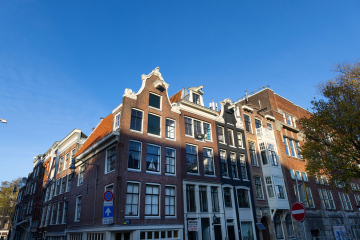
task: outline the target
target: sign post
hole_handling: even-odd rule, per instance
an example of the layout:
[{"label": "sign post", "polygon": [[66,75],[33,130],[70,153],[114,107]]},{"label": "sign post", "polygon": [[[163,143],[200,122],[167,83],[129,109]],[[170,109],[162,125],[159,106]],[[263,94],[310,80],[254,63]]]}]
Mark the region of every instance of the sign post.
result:
[{"label": "sign post", "polygon": [[113,194],[111,191],[107,191],[105,192],[104,193],[104,201],[103,212],[103,216],[102,223],[105,224],[112,224],[113,222]]}]

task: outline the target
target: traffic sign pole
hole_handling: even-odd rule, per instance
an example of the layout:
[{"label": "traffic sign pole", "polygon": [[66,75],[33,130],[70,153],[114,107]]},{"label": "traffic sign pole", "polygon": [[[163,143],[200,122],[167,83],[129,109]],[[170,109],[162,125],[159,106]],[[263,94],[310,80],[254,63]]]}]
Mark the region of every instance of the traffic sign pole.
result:
[{"label": "traffic sign pole", "polygon": [[[300,194],[298,182],[297,176],[295,176],[296,184],[297,196],[299,200],[300,203]],[[305,240],[306,238],[306,233],[304,223],[302,220],[303,234]]]}]

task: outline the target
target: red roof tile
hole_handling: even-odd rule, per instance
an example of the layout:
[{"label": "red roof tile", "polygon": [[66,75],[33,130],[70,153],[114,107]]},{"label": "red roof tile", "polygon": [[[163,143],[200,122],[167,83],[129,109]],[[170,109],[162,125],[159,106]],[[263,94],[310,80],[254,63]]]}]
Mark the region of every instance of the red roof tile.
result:
[{"label": "red roof tile", "polygon": [[182,90],[181,90],[175,94],[170,98],[170,102],[172,103],[176,103],[181,100],[181,94]]},{"label": "red roof tile", "polygon": [[102,139],[112,131],[113,117],[113,116],[114,115],[110,114],[100,122],[100,123],[95,129],[85,142],[83,146],[80,149],[75,155],[75,157],[79,155],[96,143]]}]

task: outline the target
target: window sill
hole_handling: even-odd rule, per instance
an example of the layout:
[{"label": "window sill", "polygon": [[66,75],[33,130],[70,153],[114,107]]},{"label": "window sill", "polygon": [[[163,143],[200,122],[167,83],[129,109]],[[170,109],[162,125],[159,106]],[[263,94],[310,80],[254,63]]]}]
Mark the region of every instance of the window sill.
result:
[{"label": "window sill", "polygon": [[173,141],[175,142],[177,140],[175,138],[171,138],[165,137],[166,140]]},{"label": "window sill", "polygon": [[158,138],[162,138],[161,135],[151,134],[153,133],[147,133],[147,136]]},{"label": "window sill", "polygon": [[195,173],[187,172],[187,174],[192,175],[196,175],[200,176],[200,174],[199,173]]},{"label": "window sill", "polygon": [[148,219],[161,219],[161,216],[146,216],[143,218]]},{"label": "window sill", "polygon": [[149,106],[149,109],[152,109],[162,112],[162,109],[161,108],[157,108],[152,106]]},{"label": "window sill", "polygon": [[174,174],[170,173],[165,173],[165,176],[176,177],[177,177],[175,173]]},{"label": "window sill", "polygon": [[125,217],[125,221],[127,218],[134,219],[140,219],[140,217],[139,216],[125,215],[124,219]]},{"label": "window sill", "polygon": [[141,172],[141,169],[137,169],[127,168],[128,171],[135,172]]},{"label": "window sill", "polygon": [[205,177],[216,177],[216,175],[210,175],[204,174]]},{"label": "window sill", "polygon": [[257,198],[257,200],[262,201],[266,201],[266,199],[264,198]]},{"label": "window sill", "polygon": [[161,172],[158,172],[146,170],[146,173],[151,174],[157,175],[161,175]]},{"label": "window sill", "polygon": [[175,216],[165,216],[165,219],[177,219],[177,217]]},{"label": "window sill", "polygon": [[139,131],[131,129],[128,131],[140,134],[144,134],[143,133],[142,131]]},{"label": "window sill", "polygon": [[115,172],[115,168],[114,170],[106,172],[105,173],[104,175],[114,172]]}]

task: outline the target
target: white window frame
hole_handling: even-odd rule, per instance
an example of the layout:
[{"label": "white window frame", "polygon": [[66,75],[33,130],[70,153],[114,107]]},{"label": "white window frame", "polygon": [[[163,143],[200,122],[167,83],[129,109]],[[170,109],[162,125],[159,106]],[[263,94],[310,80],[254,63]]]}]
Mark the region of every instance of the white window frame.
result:
[{"label": "white window frame", "polygon": [[125,200],[127,197],[127,188],[129,183],[132,184],[137,184],[138,186],[138,193],[137,210],[137,215],[126,215],[126,202],[124,206],[125,207],[124,212],[124,216],[127,218],[138,218],[140,215],[140,207],[141,191],[141,184],[140,182],[132,181],[127,181],[126,184],[126,193]]},{"label": "white window frame", "polygon": [[56,225],[62,224],[63,215],[61,215],[61,218],[59,222],[59,217],[60,211],[64,212],[62,211],[65,210],[59,207],[64,203],[62,202],[58,202],[57,205],[57,212],[56,221]]},{"label": "white window frame", "polygon": [[[307,197],[309,200],[311,197],[312,201],[312,207],[309,202],[308,200],[308,203],[309,208],[315,208],[315,204],[314,199],[312,194],[311,189],[310,187],[306,187],[305,193],[306,191]],[[310,194],[307,194],[309,191]]]},{"label": "white window frame", "polygon": [[[74,222],[79,222],[81,217],[81,210],[82,199],[82,195],[78,195],[77,197],[76,195],[75,211]],[[78,203],[80,197],[80,214],[79,214],[80,216],[77,216],[78,210],[78,206],[79,204]]]},{"label": "white window frame", "polygon": [[228,145],[231,147],[235,147],[234,136],[234,130],[230,128],[227,128],[228,139],[226,140],[230,140],[230,137],[232,141],[232,145],[231,146],[230,141],[228,141]]},{"label": "white window frame", "polygon": [[[131,108],[130,115],[130,123],[129,130],[132,132],[140,133],[142,134],[144,130],[143,124],[144,122],[144,111],[136,108]],[[136,130],[132,129],[131,128],[131,121],[132,117],[131,113],[133,109],[137,111],[143,112],[142,113],[141,127],[141,131]]]},{"label": "white window frame", "polygon": [[243,136],[242,132],[237,132],[238,147],[240,148],[244,148]]},{"label": "white window frame", "polygon": [[[188,172],[187,170],[187,174],[194,175],[200,175],[199,166],[199,155],[198,146],[194,144],[192,144],[186,143],[186,145],[194,146],[196,147],[197,161],[197,173]],[[185,152],[186,154],[186,150],[185,148]],[[187,164],[186,162],[186,166],[187,168]]]},{"label": "white window frame", "polygon": [[[219,152],[220,168],[221,173],[220,173],[223,178],[229,178],[229,171],[227,157],[227,151],[224,149],[220,149]],[[222,154],[220,153],[224,152],[225,158],[224,157],[225,161],[223,164],[222,160],[221,156]],[[223,175],[223,171],[222,170],[224,164],[225,167],[225,175]]]},{"label": "white window frame", "polygon": [[[161,160],[162,158],[162,153],[161,155],[162,149],[160,145],[158,145],[149,143],[148,142],[146,147],[151,146],[158,147],[159,149],[159,158],[158,167],[157,165],[158,170],[152,171],[153,170],[148,170],[146,166],[146,171],[147,173],[156,174],[160,174],[161,176],[161,168],[162,164]],[[148,151],[146,151],[146,157],[147,158]],[[147,163],[147,159],[146,159],[146,163]]]},{"label": "white window frame", "polygon": [[204,175],[207,176],[216,176],[215,171],[215,163],[214,156],[214,152],[213,148],[205,147],[203,147],[203,151],[202,151],[203,153],[204,154],[204,149],[212,150],[211,151],[212,155],[211,159],[213,171],[213,174],[207,174],[206,175],[205,170],[204,155],[203,155],[203,159]]},{"label": "white window frame", "polygon": [[112,187],[112,191],[111,191],[114,195],[114,183],[111,183],[104,186],[104,192],[109,191],[109,190],[106,189],[110,187],[111,185]]},{"label": "white window frame", "polygon": [[290,169],[290,174],[291,178],[295,180],[296,178],[295,172],[294,169]]},{"label": "white window frame", "polygon": [[[80,166],[79,167],[79,174],[77,186],[79,186],[83,185],[85,170],[85,164],[84,164]],[[81,175],[82,172],[82,177]],[[81,183],[80,181],[81,178]],[[83,172],[82,170],[83,168]]]},{"label": "white window frame", "polygon": [[308,177],[306,172],[302,172],[303,181],[308,182],[308,180],[309,182]]},{"label": "white window frame", "polygon": [[[339,196],[342,208],[345,211],[352,211],[353,209],[351,203],[351,201],[348,194],[343,192],[339,192]],[[347,206],[345,209],[344,203],[348,204],[347,205]],[[350,205],[350,209],[349,207]],[[347,199],[344,199],[345,198]]]},{"label": "white window frame", "polygon": [[257,186],[255,182],[255,178],[258,178],[260,183],[261,192],[262,194],[262,198],[259,198],[257,195],[257,194],[256,195],[257,199],[262,200],[266,199],[264,198],[264,194],[262,185],[261,176],[259,176],[255,175],[254,178],[255,192],[256,194],[257,193],[256,191],[256,186]]},{"label": "white window frame", "polygon": [[63,164],[63,169],[61,170],[64,170],[68,168],[70,163],[70,153],[67,153],[65,156],[65,160]]},{"label": "white window frame", "polygon": [[[218,138],[218,142],[224,144],[226,144],[224,131],[224,127],[217,125],[217,128],[220,129],[221,129],[223,138],[223,141],[219,141],[221,140]],[[219,136],[218,132],[217,135]]]},{"label": "white window frame", "polygon": [[[161,213],[161,185],[157,183],[146,183],[145,186],[145,194],[144,209],[144,213],[145,219],[155,218],[159,218]],[[146,201],[146,197],[147,193],[146,192],[146,187],[148,186],[154,186],[158,187],[158,214],[156,215],[146,215],[145,209]]]},{"label": "white window frame", "polygon": [[[191,117],[187,116],[185,116],[184,119],[184,124],[185,122],[185,118],[191,119],[191,123],[192,135],[189,135],[185,133],[185,137],[186,136],[190,137],[195,138],[195,127],[194,120],[200,122],[200,133],[204,135],[204,139],[203,140],[195,139],[196,141],[200,141],[204,142],[205,141],[212,142],[212,124],[209,122],[208,122]],[[205,138],[204,127],[204,123],[205,123],[209,124],[210,130],[210,140]]]},{"label": "white window frame", "polygon": [[[128,152],[127,159],[127,170],[130,171],[141,172],[142,154],[143,150],[142,152],[142,142],[140,141],[132,140],[133,139],[129,140]],[[131,168],[129,168],[129,156],[130,148],[130,144],[131,140],[132,142],[140,143],[140,147],[139,162],[139,169]]]},{"label": "white window frame", "polygon": [[[244,119],[245,131],[249,133],[253,134],[253,130],[252,125],[251,116],[247,114],[244,114]],[[248,116],[250,121],[249,122],[249,128],[250,128],[248,132],[246,129],[246,125],[245,116]]]},{"label": "white window frame", "polygon": [[[177,203],[176,205],[177,196],[176,185],[165,185],[164,194],[164,210],[165,218],[177,218],[177,207],[176,209]],[[166,188],[173,188],[174,190],[175,197],[174,202],[174,215],[166,215],[165,209],[166,205],[165,206],[166,202]],[[167,205],[170,206],[172,205]]]},{"label": "white window frame", "polygon": [[300,171],[298,170],[296,170],[295,173],[296,178],[300,181],[302,181],[302,176]]},{"label": "white window frame", "polygon": [[[63,209],[62,220],[62,224],[66,224],[67,220],[66,218],[65,220],[65,213],[67,209],[67,215],[68,215],[69,206],[69,202],[68,201],[64,201],[63,204]],[[66,210],[65,207],[66,203],[68,203],[67,208]],[[68,219],[68,216],[67,217]]]},{"label": "white window frame", "polygon": [[114,130],[116,130],[120,128],[120,118],[121,114],[120,116],[121,113],[120,112],[118,113],[114,116]]},{"label": "white window frame", "polygon": [[[147,119],[148,117],[147,121],[148,119],[147,126],[148,126],[147,131],[147,135],[149,136],[158,137],[156,138],[161,138],[162,136],[162,116],[160,115],[149,112],[148,111]],[[149,124],[149,115],[152,115],[160,118],[160,122],[159,124],[160,130],[159,135],[151,133],[148,132]]]},{"label": "white window frame", "polygon": [[[148,104],[149,108],[156,109],[156,110],[160,110],[161,112],[162,108],[162,96],[153,92],[149,92],[149,103]],[[155,108],[157,107],[150,106],[150,94],[151,94],[160,98],[160,108]]]},{"label": "white window frame", "polygon": [[67,177],[66,183],[66,187],[65,192],[69,192],[70,191],[71,187],[72,186],[70,185],[70,190],[69,188],[69,180],[70,182],[71,185],[71,181],[73,179],[70,180],[70,174],[68,174]]},{"label": "white window frame", "polygon": [[[165,170],[165,175],[176,175],[176,150],[175,148],[165,147],[165,153],[164,158],[165,164],[165,168],[164,172]],[[166,149],[169,149],[174,150],[175,154],[174,161],[174,173],[168,172],[166,172]]]},{"label": "white window frame", "polygon": [[[114,145],[110,146],[110,147],[106,149],[105,154],[106,152],[105,157],[105,174],[112,172],[116,171],[115,170],[116,158],[116,147],[117,146]],[[115,148],[115,154],[114,165],[114,169],[110,171],[109,172],[107,168],[108,164],[108,151],[112,149],[113,148]]]},{"label": "white window frame", "polygon": [[[239,173],[238,162],[237,162],[238,160],[236,154],[236,152],[230,151],[229,152],[229,157],[231,165],[231,177],[234,179],[240,179]],[[236,174],[237,176],[235,177],[233,173],[233,166],[235,166]],[[231,159],[232,153],[235,157],[233,159],[236,161],[232,161],[232,158]],[[234,163],[236,164],[233,164]]]},{"label": "white window frame", "polygon": [[[248,171],[247,173],[246,159],[245,154],[239,154],[239,158],[241,173],[241,178],[243,181],[247,181],[249,180]],[[243,171],[244,168],[244,173]],[[240,176],[239,177],[240,179]]]},{"label": "white window frame", "polygon": [[[251,161],[251,165],[254,166],[259,166],[259,164],[256,148],[256,143],[252,141],[248,141],[249,151],[249,156]],[[250,143],[252,143],[255,149],[254,148],[255,154],[254,152],[255,159],[255,163],[254,165],[251,158],[250,147]]]},{"label": "white window frame", "polygon": [[[175,140],[176,138],[176,122],[175,120],[170,118],[166,118],[165,121],[165,137],[166,139]],[[168,120],[173,121],[174,125],[173,129],[174,129],[173,135],[175,136],[173,138],[169,137],[167,137],[168,130],[167,128],[166,121]]]}]

